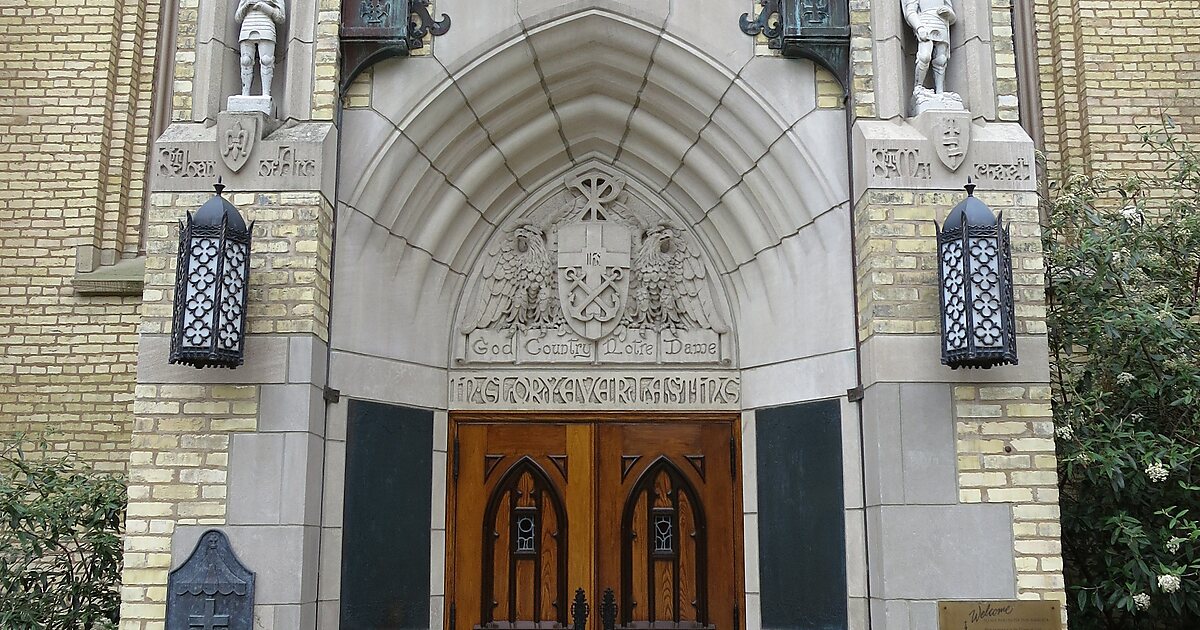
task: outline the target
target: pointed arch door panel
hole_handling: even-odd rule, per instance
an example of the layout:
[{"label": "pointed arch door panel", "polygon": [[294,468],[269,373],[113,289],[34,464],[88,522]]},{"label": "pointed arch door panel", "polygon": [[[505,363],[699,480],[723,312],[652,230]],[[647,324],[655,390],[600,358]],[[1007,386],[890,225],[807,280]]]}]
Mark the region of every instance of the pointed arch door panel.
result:
[{"label": "pointed arch door panel", "polygon": [[592,458],[590,427],[546,424],[523,426],[508,424],[470,424],[457,427],[457,475],[454,526],[455,571],[453,584],[456,628],[566,628],[569,624],[569,594],[590,578],[569,560],[574,554],[591,553],[591,528],[587,525],[589,505],[577,497],[586,497],[593,487],[588,469]]},{"label": "pointed arch door panel", "polygon": [[625,629],[735,630],[740,627],[740,521],[737,517],[734,418],[703,422],[514,422],[500,423],[456,421],[455,432],[453,514],[448,568],[447,627],[453,630],[571,627],[570,599],[582,587],[593,607],[587,627],[600,629],[599,601],[605,589],[612,588],[618,603],[617,627]]},{"label": "pointed arch door panel", "polygon": [[694,424],[668,424],[607,425],[599,427],[598,450],[600,547],[597,556],[597,577],[601,588],[613,588],[618,595],[617,627],[631,629],[736,629],[739,606],[738,564],[740,544],[735,523],[734,495],[736,472],[732,459],[734,451],[730,424],[698,423]]}]

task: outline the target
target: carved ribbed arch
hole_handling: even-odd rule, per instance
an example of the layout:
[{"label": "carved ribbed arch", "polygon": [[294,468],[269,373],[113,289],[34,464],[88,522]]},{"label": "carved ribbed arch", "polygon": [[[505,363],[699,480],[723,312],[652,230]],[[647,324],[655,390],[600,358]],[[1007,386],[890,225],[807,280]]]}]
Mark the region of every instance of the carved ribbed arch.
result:
[{"label": "carved ribbed arch", "polygon": [[[596,2],[591,8],[559,4],[535,15],[521,15],[523,29],[506,31],[455,58],[377,66],[373,76],[374,100],[370,109],[346,109],[343,121],[341,165],[338,265],[351,267],[338,281],[344,293],[361,290],[359,301],[342,300],[335,321],[353,349],[369,354],[380,345],[379,336],[356,336],[353,329],[371,330],[372,313],[385,312],[396,318],[443,322],[445,337],[436,344],[386,340],[404,360],[431,366],[453,365],[454,313],[465,297],[467,277],[486,253],[486,245],[519,214],[529,198],[586,164],[598,162],[618,169],[662,199],[704,251],[727,303],[742,309],[729,313],[731,328],[780,326],[808,313],[793,292],[799,288],[815,302],[843,301],[838,288],[852,284],[848,256],[842,270],[823,259],[848,247],[845,111],[815,109],[816,98],[796,98],[798,86],[815,85],[813,66],[807,62],[753,57],[752,38],[745,38],[746,55],[730,55],[708,46],[702,38],[663,29],[663,20],[616,2]],[[739,340],[738,365],[762,364],[787,358],[786,352],[834,352],[852,342],[852,322],[830,344],[795,349],[765,337],[748,359]],[[389,267],[396,281],[385,287],[363,285],[349,290],[360,258],[362,266]],[[791,239],[789,251],[763,259],[762,254]],[[736,29],[736,11],[713,18]],[[847,303],[845,322],[854,320]]]}]

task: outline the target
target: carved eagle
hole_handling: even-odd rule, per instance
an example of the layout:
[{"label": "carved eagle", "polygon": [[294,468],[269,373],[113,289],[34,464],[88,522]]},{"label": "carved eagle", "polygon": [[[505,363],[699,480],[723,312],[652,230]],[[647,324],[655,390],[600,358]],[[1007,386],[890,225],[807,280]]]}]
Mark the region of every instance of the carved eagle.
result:
[{"label": "carved eagle", "polygon": [[551,326],[557,317],[558,303],[555,282],[555,265],[549,252],[543,230],[536,225],[525,223],[517,226],[510,237],[493,248],[486,258],[472,308],[461,330],[464,335],[477,328],[522,329]]},{"label": "carved eagle", "polygon": [[669,329],[674,330],[711,329],[720,334],[727,332],[727,328],[714,306],[706,281],[707,272],[700,258],[699,251],[689,245],[682,232],[667,224],[660,224],[646,230],[632,261],[628,303],[624,320],[627,325],[634,328],[646,327],[658,330]]}]

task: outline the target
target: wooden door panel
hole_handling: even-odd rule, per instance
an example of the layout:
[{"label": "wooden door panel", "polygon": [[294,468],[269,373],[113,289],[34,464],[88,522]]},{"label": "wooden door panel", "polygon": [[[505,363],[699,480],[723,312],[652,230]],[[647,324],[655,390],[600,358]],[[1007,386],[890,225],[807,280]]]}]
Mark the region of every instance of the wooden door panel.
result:
[{"label": "wooden door panel", "polygon": [[612,588],[618,595],[618,628],[714,628],[733,630],[738,607],[733,470],[731,466],[731,423],[718,423],[608,424],[599,427],[597,464],[599,477],[597,580],[599,589]]},{"label": "wooden door panel", "polygon": [[[590,588],[590,567],[583,570],[571,559],[591,555],[590,505],[582,505],[576,495],[591,496],[591,427],[556,424],[516,425],[459,424],[457,428],[458,470],[455,498],[454,560],[455,630],[475,628],[560,628],[568,625],[569,595],[578,587]],[[578,523],[579,533],[573,531],[572,523]]]},{"label": "wooden door panel", "polygon": [[587,627],[600,629],[600,605],[604,589],[613,588],[618,605],[617,627],[624,630],[647,629],[737,630],[740,595],[740,553],[733,442],[735,420],[650,422],[588,421],[557,422],[455,422],[455,479],[450,536],[447,629],[469,630],[570,627],[570,602],[577,588],[583,588],[593,611]]}]

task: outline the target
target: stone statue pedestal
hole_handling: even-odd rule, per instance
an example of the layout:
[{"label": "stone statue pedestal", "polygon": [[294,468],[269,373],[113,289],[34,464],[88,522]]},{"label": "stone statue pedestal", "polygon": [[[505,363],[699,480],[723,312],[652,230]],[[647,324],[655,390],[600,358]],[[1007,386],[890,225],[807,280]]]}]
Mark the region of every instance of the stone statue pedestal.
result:
[{"label": "stone statue pedestal", "polygon": [[229,97],[227,103],[227,111],[232,112],[259,112],[265,114],[269,117],[275,118],[274,105],[271,97],[262,95],[252,96],[235,95]]},{"label": "stone statue pedestal", "polygon": [[962,98],[959,94],[952,92],[935,93],[934,91],[924,87],[917,87],[913,93],[911,105],[913,118],[927,111],[939,110],[944,111],[965,111],[965,107]]}]

